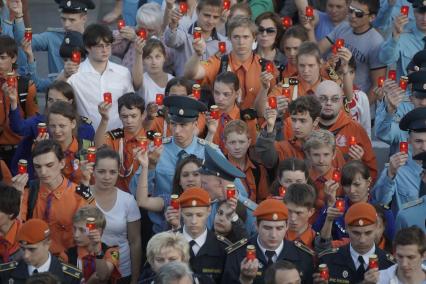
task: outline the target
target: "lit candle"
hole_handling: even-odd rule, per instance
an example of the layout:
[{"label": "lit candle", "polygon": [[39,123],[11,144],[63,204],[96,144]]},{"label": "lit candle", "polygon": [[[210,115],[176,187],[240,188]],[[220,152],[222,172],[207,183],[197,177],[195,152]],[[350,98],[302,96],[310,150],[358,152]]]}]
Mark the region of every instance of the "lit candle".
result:
[{"label": "lit candle", "polygon": [[158,106],[162,106],[163,104],[164,97],[163,94],[156,94],[156,100],[155,98],[156,103]]},{"label": "lit candle", "polygon": [[173,209],[178,210],[180,206],[178,199],[180,197],[176,194],[172,194],[174,195],[171,195],[171,200],[170,204],[172,208],[173,206]]},{"label": "lit candle", "polygon": [[162,144],[162,140],[161,133],[157,132],[154,135],[154,146],[156,147],[160,147]]},{"label": "lit candle", "polygon": [[145,151],[149,148],[148,147],[149,142],[147,138],[143,136],[144,137],[140,137],[138,138],[140,147],[143,150],[141,151]]},{"label": "lit candle", "polygon": [[378,256],[374,254],[369,257],[369,263],[368,265],[369,269],[374,269],[379,267],[378,258]]},{"label": "lit candle", "polygon": [[340,183],[341,175],[340,171],[336,169],[333,172],[332,177],[333,181],[337,182],[335,183]]},{"label": "lit candle", "polygon": [[406,154],[408,154],[408,142],[400,142],[399,146],[400,152],[402,152]]},{"label": "lit candle", "polygon": [[257,259],[256,258],[256,249],[254,245],[248,245],[246,249],[246,257],[248,261],[253,260]]},{"label": "lit candle", "polygon": [[20,159],[18,162],[18,174],[23,174],[27,173],[27,167],[28,163],[27,160],[23,159]]},{"label": "lit candle", "polygon": [[377,83],[379,88],[383,87],[385,79],[383,76],[380,76],[378,79]]},{"label": "lit candle", "polygon": [[284,197],[286,193],[286,188],[284,186],[280,186],[279,189],[279,195],[280,197]]},{"label": "lit candle", "polygon": [[194,28],[193,37],[195,39],[200,39],[201,37],[201,33],[202,29],[200,27],[196,27]]},{"label": "lit candle", "polygon": [[288,16],[284,16],[282,19],[282,24],[285,29],[286,29],[290,28],[293,24],[292,18]]},{"label": "lit candle", "polygon": [[95,228],[96,230],[96,226],[95,222],[97,220],[93,217],[89,217],[87,218],[86,219],[86,228],[90,231],[94,230]]},{"label": "lit candle", "polygon": [[180,2],[179,5],[179,12],[184,15],[187,13],[188,9],[188,4],[185,2]]},{"label": "lit candle", "polygon": [[221,42],[223,41],[219,42],[218,43],[218,47],[219,51],[221,54],[225,54],[226,52],[226,42]]},{"label": "lit candle", "polygon": [[396,70],[389,70],[388,75],[388,77],[390,80],[394,80],[395,82],[396,78]]},{"label": "lit candle", "polygon": [[219,118],[219,110],[217,105],[212,105],[210,108],[210,115],[213,119],[218,120]]},{"label": "lit candle", "polygon": [[290,85],[285,83],[282,86],[282,95],[286,97],[288,100],[290,97]]},{"label": "lit candle", "polygon": [[143,28],[140,28],[137,32],[138,37],[144,40],[146,40],[147,36],[147,30]]},{"label": "lit candle", "polygon": [[231,10],[230,9],[231,3],[229,0],[224,0],[223,3],[223,9],[227,11]]},{"label": "lit candle", "polygon": [[95,163],[96,161],[96,148],[94,147],[89,147],[87,150],[87,161],[90,163]]},{"label": "lit candle", "polygon": [[340,211],[338,212],[342,212],[343,213],[345,209],[345,204],[343,199],[337,199],[335,205],[335,207]]},{"label": "lit candle", "polygon": [[356,137],[354,136],[350,136],[349,139],[349,146],[352,146],[357,145]]},{"label": "lit candle", "polygon": [[305,16],[309,18],[312,18],[314,15],[314,8],[311,6],[307,6],[305,9]]},{"label": "lit candle", "polygon": [[32,28],[25,28],[25,31],[24,36],[25,40],[30,41],[32,40]]},{"label": "lit candle", "polygon": [[404,90],[406,90],[408,85],[408,77],[406,76],[401,76],[400,79],[399,83],[399,87]]},{"label": "lit candle", "polygon": [[268,98],[268,103],[270,108],[272,109],[276,109],[277,107],[277,100],[275,96],[271,96],[269,97]]},{"label": "lit candle", "polygon": [[339,49],[343,47],[344,47],[345,43],[344,39],[340,38],[336,40],[336,45],[337,49]]},{"label": "lit candle", "polygon": [[38,130],[38,134],[39,136],[44,134],[47,133],[47,127],[46,123],[38,123],[37,128]]},{"label": "lit candle", "polygon": [[77,64],[80,64],[81,60],[81,54],[79,50],[73,50],[71,54],[71,61]]},{"label": "lit candle", "polygon": [[234,198],[236,193],[235,186],[233,185],[227,185],[226,188],[226,193],[227,199],[229,199]]},{"label": "lit candle", "polygon": [[124,20],[125,19],[119,19],[117,22],[117,26],[119,31],[120,30],[126,26],[126,24]]},{"label": "lit candle", "polygon": [[273,72],[273,68],[274,64],[270,61],[267,61],[265,64],[265,69],[268,73],[272,73]]},{"label": "lit candle", "polygon": [[201,86],[198,84],[193,84],[192,89],[192,93],[194,97],[198,100],[200,99],[201,95]]},{"label": "lit candle", "polygon": [[8,88],[9,87],[13,87],[11,88],[15,87],[16,89],[17,85],[17,78],[15,74],[16,73],[10,72],[8,73],[7,74],[6,80]]},{"label": "lit candle", "polygon": [[327,264],[320,264],[319,266],[319,270],[320,276],[322,280],[327,281],[329,280],[329,270]]},{"label": "lit candle", "polygon": [[401,6],[401,10],[400,10],[402,15],[408,16],[409,10],[409,6],[407,6],[403,5],[405,6]]},{"label": "lit candle", "polygon": [[103,95],[104,102],[110,104],[112,104],[112,94],[109,92],[105,92]]}]

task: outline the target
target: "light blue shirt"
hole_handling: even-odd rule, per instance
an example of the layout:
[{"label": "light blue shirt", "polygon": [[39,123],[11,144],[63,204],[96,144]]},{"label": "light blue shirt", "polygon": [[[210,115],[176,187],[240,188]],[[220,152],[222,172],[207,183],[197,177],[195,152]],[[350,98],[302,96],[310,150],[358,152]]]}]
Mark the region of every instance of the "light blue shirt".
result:
[{"label": "light blue shirt", "polygon": [[380,0],[380,9],[378,14],[376,18],[373,23],[373,26],[380,30],[385,37],[391,34],[395,17],[399,16],[401,14],[400,11],[401,6],[409,6],[409,15],[408,13],[409,23],[403,28],[406,29],[415,26],[414,10],[411,3],[406,0],[397,0],[394,6],[390,6],[387,0]]},{"label": "light blue shirt", "polygon": [[319,41],[329,34],[333,30],[335,26],[334,24],[327,13],[317,10],[316,11],[317,15],[319,16],[319,20],[318,23],[315,28],[315,37],[317,41]]},{"label": "light blue shirt", "polygon": [[372,190],[372,195],[373,203],[385,204],[393,203],[391,208],[395,215],[401,210],[403,204],[418,198],[419,192],[419,188],[421,180],[420,175],[422,172],[422,167],[418,163],[411,159],[408,159],[406,164],[398,169],[394,179],[389,178],[387,174],[389,165],[385,167]]},{"label": "light blue shirt", "polygon": [[65,31],[61,28],[48,28],[47,31],[39,34],[34,34],[32,40],[32,47],[34,52],[41,51],[48,51],[48,69],[50,74],[57,74],[63,70],[64,64],[63,59],[60,57],[59,50],[62,43],[65,35]]},{"label": "light blue shirt", "polygon": [[[390,155],[391,155],[399,151],[399,142],[407,141],[408,137],[408,132],[400,130],[399,125],[400,120],[410,111],[414,109],[414,106],[411,102],[407,96],[405,100],[398,106],[394,114],[388,114],[386,104],[384,101],[378,103],[376,111],[375,126],[375,133],[377,138],[391,146],[390,147]],[[411,146],[409,146],[409,154],[411,157]]]},{"label": "light blue shirt", "polygon": [[426,232],[426,223],[425,225],[426,219],[426,196],[419,199],[414,201],[412,206],[407,204],[404,206],[405,208],[401,210],[397,216],[396,221],[396,230],[400,230],[400,229],[409,227],[414,225],[422,229],[425,234]]}]

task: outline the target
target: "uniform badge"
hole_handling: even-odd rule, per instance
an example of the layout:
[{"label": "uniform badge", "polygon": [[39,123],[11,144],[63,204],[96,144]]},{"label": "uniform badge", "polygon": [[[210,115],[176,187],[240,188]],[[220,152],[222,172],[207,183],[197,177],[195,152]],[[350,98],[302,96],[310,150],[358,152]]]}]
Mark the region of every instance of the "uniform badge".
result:
[{"label": "uniform badge", "polygon": [[68,6],[66,7],[71,7],[71,1],[67,1],[66,5]]},{"label": "uniform badge", "polygon": [[264,268],[263,267],[263,265],[260,261],[258,267],[260,269]]},{"label": "uniform badge", "polygon": [[348,271],[346,270],[344,270],[342,274],[343,277],[346,278],[348,277]]},{"label": "uniform badge", "polygon": [[272,218],[274,221],[278,219],[278,216],[275,212],[272,216]]},{"label": "uniform badge", "polygon": [[65,38],[65,42],[66,44],[70,44],[70,38],[66,37],[68,38]]},{"label": "uniform badge", "polygon": [[184,110],[182,109],[180,109],[178,113],[180,114],[178,115],[184,115]]},{"label": "uniform badge", "polygon": [[79,162],[81,162],[77,159],[74,159],[73,162],[73,167],[74,171],[77,171],[79,167]]},{"label": "uniform badge", "polygon": [[364,222],[361,218],[358,222],[360,226],[363,226],[364,224]]},{"label": "uniform badge", "polygon": [[196,200],[192,200],[191,206],[192,205],[193,207],[197,206],[197,201]]},{"label": "uniform badge", "polygon": [[10,278],[8,281],[8,284],[14,284],[14,279]]}]

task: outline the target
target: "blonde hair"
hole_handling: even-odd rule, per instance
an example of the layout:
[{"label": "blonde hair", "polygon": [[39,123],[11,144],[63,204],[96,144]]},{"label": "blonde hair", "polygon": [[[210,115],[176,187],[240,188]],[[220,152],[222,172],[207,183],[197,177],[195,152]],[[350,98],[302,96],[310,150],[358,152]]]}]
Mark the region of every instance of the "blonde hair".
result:
[{"label": "blonde hair", "polygon": [[73,223],[81,222],[82,221],[86,222],[87,218],[91,218],[89,217],[95,218],[95,226],[100,229],[104,230],[106,225],[106,220],[104,214],[95,206],[86,206],[79,208],[73,217]]},{"label": "blonde hair", "polygon": [[167,231],[169,232],[162,232],[154,235],[149,241],[147,245],[147,261],[152,265],[154,261],[154,257],[160,253],[162,249],[167,248],[172,248],[180,252],[182,258],[182,262],[188,263],[190,258],[189,251],[189,245],[188,243],[181,233],[176,233]]},{"label": "blonde hair", "polygon": [[310,153],[308,152],[312,149],[317,149],[321,147],[326,146],[331,147],[334,151],[336,147],[336,144],[334,135],[330,131],[322,129],[318,129],[311,132],[311,133],[308,137],[303,145],[303,149],[305,153]]},{"label": "blonde hair", "polygon": [[227,28],[227,32],[228,36],[231,36],[234,29],[241,27],[249,28],[254,38],[256,37],[257,29],[257,27],[255,23],[249,18],[244,16],[239,15],[231,19]]},{"label": "blonde hair", "polygon": [[226,126],[225,126],[223,134],[224,135],[224,139],[226,140],[229,134],[235,132],[238,134],[243,134],[250,138],[249,131],[247,123],[241,120],[238,119],[230,121]]}]

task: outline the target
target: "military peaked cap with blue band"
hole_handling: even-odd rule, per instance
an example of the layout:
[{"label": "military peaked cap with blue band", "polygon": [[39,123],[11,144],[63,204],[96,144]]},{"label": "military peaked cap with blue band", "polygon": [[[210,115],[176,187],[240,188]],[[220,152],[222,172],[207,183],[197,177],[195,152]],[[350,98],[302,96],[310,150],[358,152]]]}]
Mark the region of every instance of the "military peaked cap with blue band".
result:
[{"label": "military peaked cap with blue band", "polygon": [[408,75],[409,80],[410,85],[411,83],[413,95],[417,98],[421,99],[426,98],[426,71],[418,71],[410,74]]},{"label": "military peaked cap with blue band", "polygon": [[426,107],[419,107],[412,110],[405,115],[401,120],[399,124],[400,129],[406,131],[422,132],[426,132]]},{"label": "military peaked cap with blue band", "polygon": [[[420,50],[414,55],[410,62],[407,66],[407,70],[414,71],[419,71],[420,70],[426,68],[426,50]],[[416,66],[418,69],[416,70]]]},{"label": "military peaked cap with blue band", "polygon": [[95,5],[92,0],[55,0],[55,2],[59,4],[59,8],[60,12],[65,13],[79,13],[86,12],[89,10],[95,9]]},{"label": "military peaked cap with blue band", "polygon": [[83,41],[83,35],[79,32],[73,31],[69,31],[65,33],[64,39],[60,47],[59,53],[62,58],[71,58],[72,53],[75,49],[76,50],[80,51],[82,59],[83,60],[86,54]]},{"label": "military peaked cap with blue band", "polygon": [[170,120],[178,123],[182,123],[194,121],[198,119],[199,113],[207,111],[206,105],[202,103],[195,99],[185,96],[167,96],[164,100],[164,104],[168,109],[168,115]]},{"label": "military peaked cap with blue band", "polygon": [[413,8],[426,8],[426,0],[406,0],[411,3],[412,3]]},{"label": "military peaked cap with blue band", "polygon": [[234,166],[222,155],[210,146],[206,144],[205,149],[205,159],[202,166],[199,171],[201,173],[207,175],[214,175],[222,178],[229,181],[233,181],[236,178],[245,178],[245,174],[238,169]]}]

